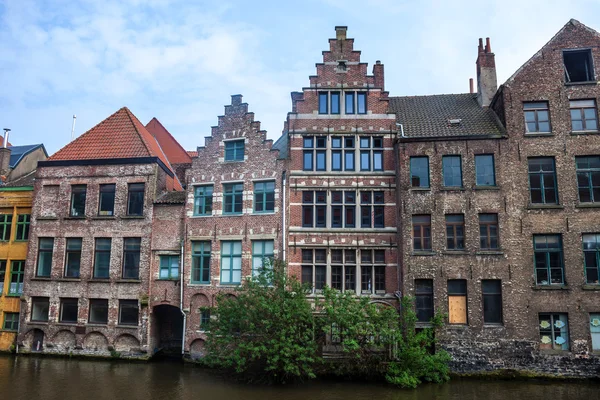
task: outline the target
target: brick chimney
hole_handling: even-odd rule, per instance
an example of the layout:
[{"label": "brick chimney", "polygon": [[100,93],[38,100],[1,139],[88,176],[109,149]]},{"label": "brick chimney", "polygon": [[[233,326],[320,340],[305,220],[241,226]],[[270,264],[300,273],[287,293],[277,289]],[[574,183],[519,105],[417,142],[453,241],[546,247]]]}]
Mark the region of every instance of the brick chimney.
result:
[{"label": "brick chimney", "polygon": [[10,169],[10,162],[11,150],[8,146],[8,135],[11,129],[5,128],[4,137],[2,141],[2,145],[0,148],[0,175],[4,176],[8,176]]},{"label": "brick chimney", "polygon": [[373,67],[374,83],[375,87],[380,88],[383,92],[384,88],[384,66],[381,62],[378,59]]},{"label": "brick chimney", "polygon": [[341,41],[346,39],[347,27],[348,26],[335,26],[336,36],[336,40]]},{"label": "brick chimney", "polygon": [[477,73],[477,100],[482,107],[488,107],[497,90],[497,82],[495,62],[495,55],[491,51],[490,39],[486,37],[486,44],[484,48],[483,41],[480,37],[478,48],[478,55],[476,63]]}]

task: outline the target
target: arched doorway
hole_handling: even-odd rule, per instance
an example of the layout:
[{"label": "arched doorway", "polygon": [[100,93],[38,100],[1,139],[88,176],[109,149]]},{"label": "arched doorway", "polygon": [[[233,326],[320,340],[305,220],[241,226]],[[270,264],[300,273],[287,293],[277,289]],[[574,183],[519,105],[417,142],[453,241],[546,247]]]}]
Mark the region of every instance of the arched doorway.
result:
[{"label": "arched doorway", "polygon": [[159,355],[180,357],[182,348],[183,322],[183,317],[179,308],[169,305],[158,305],[153,308],[152,315],[152,323],[153,327],[152,332],[154,349],[154,353]]}]

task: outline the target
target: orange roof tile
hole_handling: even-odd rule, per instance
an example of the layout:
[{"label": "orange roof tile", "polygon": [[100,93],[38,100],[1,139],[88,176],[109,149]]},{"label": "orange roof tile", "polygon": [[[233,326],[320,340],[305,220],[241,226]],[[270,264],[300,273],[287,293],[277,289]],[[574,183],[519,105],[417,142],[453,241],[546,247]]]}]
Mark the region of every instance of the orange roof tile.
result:
[{"label": "orange roof tile", "polygon": [[187,153],[189,156],[190,157],[198,157],[198,151],[187,151]]},{"label": "orange roof tile", "polygon": [[191,158],[179,143],[161,123],[155,116],[146,126],[146,128],[159,144],[165,155],[172,164],[187,164],[191,163]]}]

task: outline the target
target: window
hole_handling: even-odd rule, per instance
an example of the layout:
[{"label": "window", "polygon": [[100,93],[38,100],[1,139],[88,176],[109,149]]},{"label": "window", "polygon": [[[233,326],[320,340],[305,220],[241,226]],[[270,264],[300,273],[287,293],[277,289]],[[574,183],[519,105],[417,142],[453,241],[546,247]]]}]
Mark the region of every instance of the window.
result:
[{"label": "window", "polygon": [[443,180],[443,185],[447,187],[462,187],[462,177],[461,160],[461,156],[442,156]]},{"label": "window", "polygon": [[498,214],[479,214],[480,242],[480,248],[483,250],[495,250],[499,248],[499,242],[498,238],[499,234],[498,221]]},{"label": "window", "polygon": [[415,301],[417,322],[426,323],[430,322],[434,315],[433,285],[433,279],[415,279]]},{"label": "window", "polygon": [[449,214],[445,216],[446,222],[447,248],[449,250],[464,250],[465,246],[464,229],[464,214]]},{"label": "window", "polygon": [[384,191],[360,191],[361,215],[361,227],[364,228],[384,228]]},{"label": "window", "polygon": [[95,241],[94,267],[93,274],[93,279],[108,279],[109,277],[110,266],[111,248],[111,238],[96,238]]},{"label": "window", "polygon": [[352,191],[331,191],[331,227],[341,227],[352,228],[356,226],[356,192]]},{"label": "window", "polygon": [[342,171],[342,137],[331,137],[331,148],[332,146],[331,155],[331,167],[332,171]]},{"label": "window", "polygon": [[557,313],[540,313],[539,316],[540,344],[540,349],[569,350],[568,323],[567,314]]},{"label": "window", "polygon": [[108,299],[90,299],[89,312],[89,317],[88,322],[91,324],[108,324]]},{"label": "window", "polygon": [[340,92],[331,92],[331,114],[340,114]]},{"label": "window", "polygon": [[274,240],[257,240],[252,242],[252,276],[258,276],[265,266],[266,267],[272,268],[272,262],[274,255]]},{"label": "window", "polygon": [[225,154],[224,161],[244,161],[245,141],[246,140],[242,139],[238,140],[225,141]]},{"label": "window", "polygon": [[594,99],[589,100],[570,100],[570,113],[571,117],[572,131],[598,131],[597,120],[597,114],[596,103]]},{"label": "window", "polygon": [[194,215],[212,215],[213,191],[213,185],[207,185],[205,186],[196,186],[194,189]]},{"label": "window", "polygon": [[319,92],[318,96],[319,102],[318,106],[319,108],[319,114],[327,114],[328,112],[328,92]]},{"label": "window", "polygon": [[27,241],[29,237],[30,219],[30,214],[20,214],[17,219],[17,223],[16,236],[15,241]]},{"label": "window", "polygon": [[243,183],[234,183],[230,184],[223,184],[223,188],[224,192],[223,196],[224,198],[224,214],[241,214],[243,205]]},{"label": "window", "polygon": [[4,289],[4,283],[6,274],[6,270],[7,262],[6,260],[0,260],[0,295],[1,295]]},{"label": "window", "polygon": [[99,186],[99,204],[98,215],[103,216],[110,216],[114,215],[115,190],[116,186],[115,184],[103,184]]},{"label": "window", "polygon": [[418,157],[410,157],[410,164],[411,186],[414,187],[429,188],[430,185],[429,180],[429,168],[428,157]]},{"label": "window", "polygon": [[592,349],[595,351],[600,350],[600,313],[591,313],[590,316],[590,330],[592,341]]},{"label": "window", "polygon": [[600,283],[600,234],[596,233],[594,234],[583,234],[582,236],[584,257],[584,263],[586,282],[588,284],[592,284],[596,285]]},{"label": "window", "polygon": [[355,136],[344,136],[344,171],[355,171]]},{"label": "window", "polygon": [[221,284],[238,284],[241,282],[242,256],[242,241],[223,241],[221,244]]},{"label": "window", "polygon": [[302,191],[302,227],[326,227],[327,196],[327,192],[323,191]]},{"label": "window", "polygon": [[21,295],[23,291],[24,271],[25,265],[25,261],[11,261],[11,269],[10,284],[8,294],[11,295]]},{"label": "window", "polygon": [[537,285],[547,285],[551,284],[564,285],[564,272],[562,242],[560,235],[533,235],[534,249],[535,271]]},{"label": "window", "polygon": [[502,324],[502,309],[501,280],[482,280],[483,306],[483,315],[485,324]]},{"label": "window", "polygon": [[82,238],[66,238],[66,246],[65,265],[64,276],[68,278],[79,278],[80,276],[81,251],[82,249]]},{"label": "window", "polygon": [[60,308],[59,323],[77,323],[78,319],[78,298],[60,298]]},{"label": "window", "polygon": [[383,137],[360,137],[360,167],[361,171],[379,171],[383,170]]},{"label": "window", "polygon": [[49,312],[49,297],[32,297],[32,302],[31,321],[44,322],[48,322]]},{"label": "window", "polygon": [[489,154],[484,155],[475,155],[476,186],[496,186],[495,173],[494,156]]},{"label": "window", "polygon": [[128,202],[127,215],[136,216],[143,216],[144,199],[145,183],[132,183],[128,185]]},{"label": "window", "polygon": [[207,331],[209,330],[210,322],[210,310],[208,309],[201,309],[200,312],[200,330],[203,331]]},{"label": "window", "polygon": [[123,279],[132,279],[136,280],[139,279],[140,250],[141,244],[141,238],[124,238],[123,257],[123,273],[122,275]]},{"label": "window", "polygon": [[590,48],[582,50],[567,50],[563,51],[563,59],[565,70],[565,81],[569,83],[584,82],[594,81],[594,71],[591,52]]},{"label": "window", "polygon": [[385,293],[385,250],[361,250],[361,293]]},{"label": "window", "polygon": [[210,270],[211,248],[211,243],[207,241],[198,242],[194,241],[192,244],[192,260],[191,283],[210,284]]},{"label": "window", "polygon": [[254,212],[274,212],[275,204],[275,181],[270,181],[268,182],[254,182]]},{"label": "window", "polygon": [[449,324],[467,324],[467,293],[466,280],[458,279],[460,280],[448,280],[448,284]]},{"label": "window", "polygon": [[549,117],[549,109],[547,101],[541,101],[539,102],[525,102],[523,105],[526,130],[526,133],[551,133],[551,127]]},{"label": "window", "polygon": [[4,312],[4,318],[3,329],[7,331],[18,331],[19,323],[19,313],[9,312]]},{"label": "window", "polygon": [[70,217],[85,217],[86,189],[86,185],[71,185],[71,200]]},{"label": "window", "polygon": [[530,199],[532,204],[558,204],[558,197],[554,157],[539,157],[537,158],[529,158],[528,163],[530,190]]},{"label": "window", "polygon": [[36,274],[37,277],[50,277],[52,264],[54,238],[39,238],[38,252],[38,256]]},{"label": "window", "polygon": [[345,92],[345,113],[348,114],[355,114],[355,92]]},{"label": "window", "polygon": [[309,136],[303,138],[303,170],[308,171],[312,171],[314,168],[314,151],[312,150],[314,147],[314,137]]},{"label": "window", "polygon": [[360,114],[366,114],[367,112],[367,93],[365,92],[358,92],[357,95],[357,113]]},{"label": "window", "polygon": [[119,300],[119,325],[138,325],[139,313],[138,300]]},{"label": "window", "polygon": [[159,279],[179,279],[179,271],[180,257],[173,255],[164,255],[160,257],[160,268]]},{"label": "window", "polygon": [[11,237],[12,218],[12,214],[0,214],[0,240],[3,241],[9,241]]},{"label": "window", "polygon": [[585,156],[583,157],[576,157],[576,167],[579,197],[579,201],[583,203],[595,203],[600,202],[600,156]]},{"label": "window", "polygon": [[315,167],[316,171],[325,171],[327,167],[326,164],[326,141],[327,143],[326,137],[316,137],[315,140],[316,144],[315,159]]},{"label": "window", "polygon": [[431,240],[431,215],[413,215],[412,219],[413,229],[413,251],[432,251]]},{"label": "window", "polygon": [[356,250],[352,249],[348,249],[344,250],[340,249],[333,249],[331,252],[331,287],[341,291],[356,291]]},{"label": "window", "polygon": [[302,249],[302,273],[301,277],[302,283],[307,285],[314,291],[320,292],[324,287],[326,283],[326,275],[327,263],[326,250],[322,249]]}]

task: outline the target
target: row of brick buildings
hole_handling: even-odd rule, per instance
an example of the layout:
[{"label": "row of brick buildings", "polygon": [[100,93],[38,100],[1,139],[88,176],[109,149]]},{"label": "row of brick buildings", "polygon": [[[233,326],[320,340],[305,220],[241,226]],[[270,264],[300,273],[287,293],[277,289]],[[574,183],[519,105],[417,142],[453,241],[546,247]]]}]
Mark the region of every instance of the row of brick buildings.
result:
[{"label": "row of brick buildings", "polygon": [[115,351],[124,355],[144,357],[161,350],[175,349],[195,358],[201,356],[217,292],[231,292],[261,267],[265,257],[284,259],[290,272],[310,286],[315,297],[325,285],[370,297],[372,301],[396,307],[398,295],[415,295],[419,324],[425,328],[434,312],[447,314],[446,325],[438,333],[440,344],[451,352],[455,371],[472,371],[501,368],[536,369],[543,372],[594,375],[600,366],[600,145],[597,114],[600,34],[573,19],[498,89],[494,56],[489,39],[477,48],[477,90],[462,94],[390,97],[384,85],[384,66],[377,60],[370,75],[345,27],[339,27],[308,86],[294,93],[282,136],[273,144],[239,95],[234,95],[204,145],[195,151],[185,151],[156,118],[144,125],[125,107],[37,165],[29,230],[29,248],[24,266],[18,344],[19,351],[106,355]]}]

